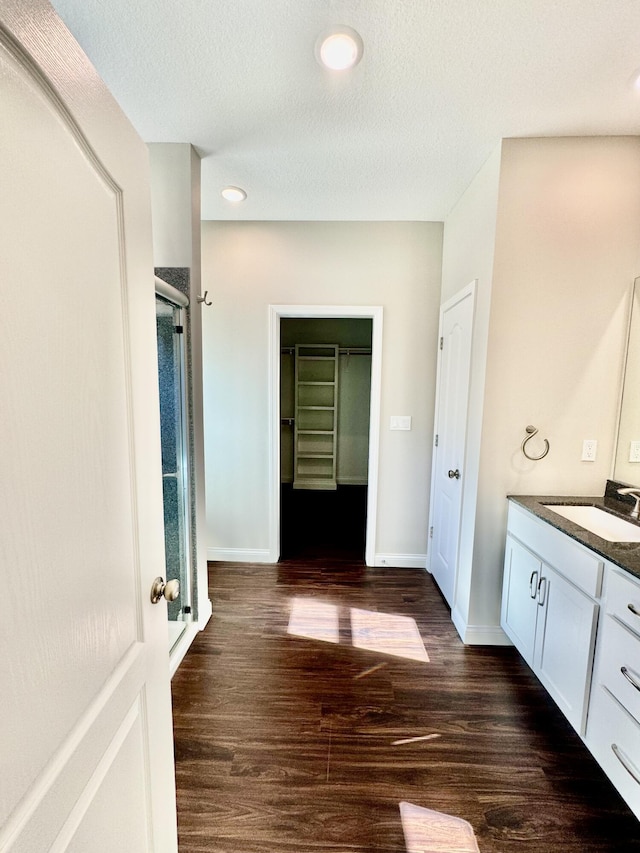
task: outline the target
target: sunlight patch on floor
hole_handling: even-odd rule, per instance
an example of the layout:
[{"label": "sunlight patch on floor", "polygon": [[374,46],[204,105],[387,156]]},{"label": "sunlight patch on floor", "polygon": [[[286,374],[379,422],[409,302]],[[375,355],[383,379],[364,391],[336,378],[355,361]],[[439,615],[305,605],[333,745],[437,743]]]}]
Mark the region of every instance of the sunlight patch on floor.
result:
[{"label": "sunlight patch on floor", "polygon": [[311,598],[294,597],[291,603],[291,610],[287,633],[292,635],[336,644],[339,643],[339,612],[337,606]]},{"label": "sunlight patch on floor", "polygon": [[410,617],[351,608],[351,629],[353,646],[357,648],[423,662],[430,662],[414,618]]},{"label": "sunlight patch on floor", "polygon": [[401,802],[400,807],[401,819],[406,843],[407,853],[480,853],[472,826],[466,820],[405,802]]},{"label": "sunlight patch on floor", "polygon": [[[352,608],[344,608],[312,598],[294,597],[290,600],[290,614],[287,633],[294,636],[337,644],[340,642],[340,618],[341,610],[346,624],[348,615],[351,632],[351,642],[356,649],[423,662],[430,662],[415,620],[411,617]],[[383,666],[381,663],[364,671],[355,678],[365,677]],[[343,634],[343,642],[348,642],[346,630]]]}]

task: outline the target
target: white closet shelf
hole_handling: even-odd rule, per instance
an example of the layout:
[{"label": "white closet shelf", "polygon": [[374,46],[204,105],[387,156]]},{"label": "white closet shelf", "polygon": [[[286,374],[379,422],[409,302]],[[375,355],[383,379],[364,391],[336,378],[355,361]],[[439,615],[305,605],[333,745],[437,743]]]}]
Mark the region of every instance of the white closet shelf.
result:
[{"label": "white closet shelf", "polygon": [[293,489],[336,489],[336,445],[338,382],[338,364],[339,346],[335,344],[300,344],[295,346],[295,387],[294,476]]},{"label": "white closet shelf", "polygon": [[331,459],[333,454],[330,450],[329,452],[299,452],[298,455],[299,458],[310,458]]},{"label": "white closet shelf", "polygon": [[326,362],[331,361],[335,361],[335,356],[298,356],[298,361],[322,361]]}]

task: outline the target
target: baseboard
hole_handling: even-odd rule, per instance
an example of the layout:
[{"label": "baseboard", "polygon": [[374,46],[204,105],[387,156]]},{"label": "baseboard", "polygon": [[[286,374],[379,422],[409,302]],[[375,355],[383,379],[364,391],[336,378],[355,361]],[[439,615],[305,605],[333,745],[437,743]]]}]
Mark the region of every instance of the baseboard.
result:
[{"label": "baseboard", "polygon": [[207,561],[259,563],[273,563],[271,552],[267,549],[211,548],[207,548]]},{"label": "baseboard", "polygon": [[212,615],[212,604],[211,600],[207,598],[203,603],[198,605],[198,620],[197,624],[199,632],[200,631],[204,630]]},{"label": "baseboard", "polygon": [[177,670],[188,651],[193,641],[198,634],[199,628],[197,623],[189,623],[185,630],[173,649],[169,661],[170,678],[172,678]]},{"label": "baseboard", "polygon": [[455,609],[452,612],[452,621],[462,641],[467,645],[511,646],[512,643],[500,626],[488,625],[470,625],[466,623],[459,610]]},{"label": "baseboard", "polygon": [[198,633],[204,629],[212,615],[212,603],[210,599],[206,598],[202,604],[199,604],[198,621],[188,624],[183,634],[172,651],[170,657],[170,677],[172,678],[186,655],[191,645]]},{"label": "baseboard", "polygon": [[416,568],[424,569],[426,564],[426,554],[375,554],[373,566],[378,567]]}]

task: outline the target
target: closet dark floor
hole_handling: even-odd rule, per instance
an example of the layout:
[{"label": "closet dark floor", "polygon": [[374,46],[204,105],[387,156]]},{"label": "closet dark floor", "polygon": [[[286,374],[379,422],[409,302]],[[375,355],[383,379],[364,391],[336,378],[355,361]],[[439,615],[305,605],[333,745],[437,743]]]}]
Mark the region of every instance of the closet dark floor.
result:
[{"label": "closet dark floor", "polygon": [[367,486],[339,485],[336,490],[317,490],[293,489],[292,484],[283,484],[281,488],[281,551],[283,559],[312,560],[321,554],[326,557],[359,561],[364,560],[366,527]]},{"label": "closet dark floor", "polygon": [[[449,612],[430,577],[422,570],[368,569],[357,563],[313,561],[276,565],[210,564],[210,580],[214,614],[206,630],[198,636],[173,680],[180,853],[414,853],[405,843],[398,805],[402,802],[465,819],[471,824],[481,853],[588,853],[592,851],[640,852],[640,827],[547,694],[513,648],[463,647],[450,621]],[[350,608],[415,617],[430,661],[426,663],[353,648],[349,626]],[[339,621],[338,644],[287,634],[291,603],[295,598],[336,605]],[[446,844],[423,848],[430,853],[473,850]],[[433,738],[401,744],[395,742],[429,735]]]}]

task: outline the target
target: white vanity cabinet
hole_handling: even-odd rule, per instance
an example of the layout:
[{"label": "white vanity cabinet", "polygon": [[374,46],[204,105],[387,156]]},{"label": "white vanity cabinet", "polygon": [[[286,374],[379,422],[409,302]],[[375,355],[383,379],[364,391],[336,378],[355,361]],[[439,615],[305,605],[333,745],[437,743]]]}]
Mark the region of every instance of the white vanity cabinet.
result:
[{"label": "white vanity cabinet", "polygon": [[587,746],[635,814],[640,818],[640,581],[612,565],[607,573],[604,609],[598,640],[586,740]]},{"label": "white vanity cabinet", "polygon": [[501,623],[504,630],[578,733],[583,736],[585,731],[604,561],[600,557],[554,528],[510,502],[503,588]]}]

